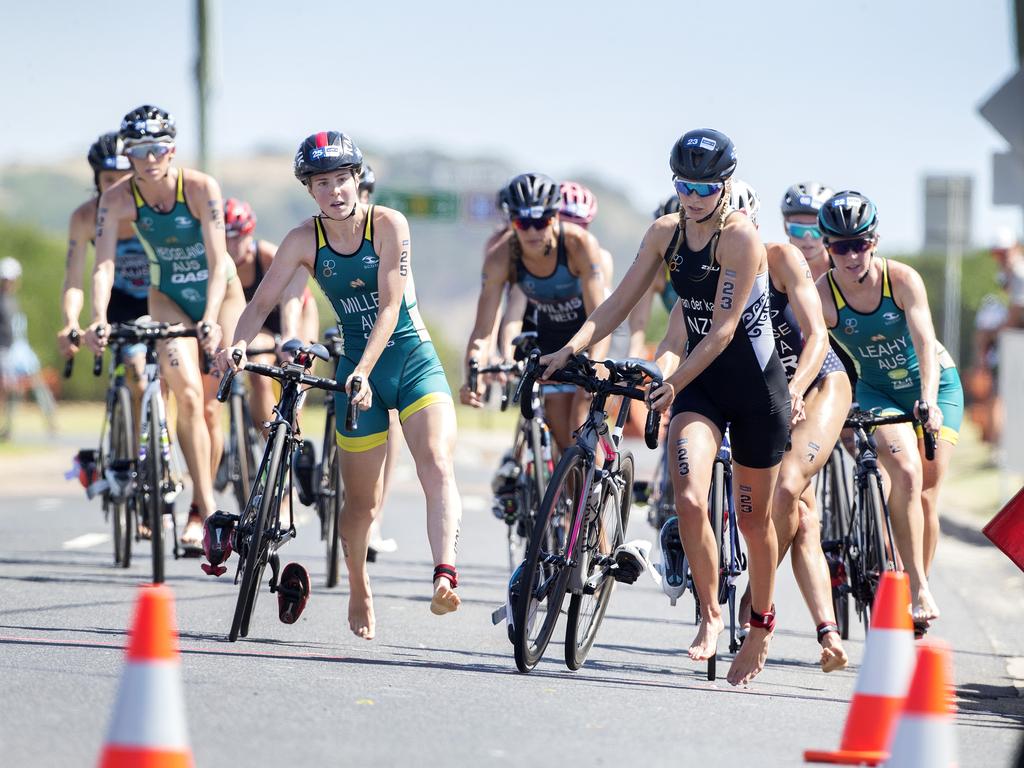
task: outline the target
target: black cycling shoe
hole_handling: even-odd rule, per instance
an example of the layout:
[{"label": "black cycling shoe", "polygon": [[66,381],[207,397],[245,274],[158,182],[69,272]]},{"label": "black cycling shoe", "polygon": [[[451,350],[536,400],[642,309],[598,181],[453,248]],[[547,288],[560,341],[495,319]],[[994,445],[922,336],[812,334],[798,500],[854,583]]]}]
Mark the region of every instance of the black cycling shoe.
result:
[{"label": "black cycling shoe", "polygon": [[293,452],[292,467],[295,486],[299,500],[303,505],[308,506],[312,505],[316,499],[315,475],[316,463],[315,449],[311,440],[304,440]]}]

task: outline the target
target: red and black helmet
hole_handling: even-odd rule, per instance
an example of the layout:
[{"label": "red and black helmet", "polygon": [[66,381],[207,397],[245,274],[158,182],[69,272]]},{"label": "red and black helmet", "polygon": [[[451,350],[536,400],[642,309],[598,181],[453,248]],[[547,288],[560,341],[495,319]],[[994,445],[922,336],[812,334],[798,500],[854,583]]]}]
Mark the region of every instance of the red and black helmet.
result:
[{"label": "red and black helmet", "polygon": [[254,230],[257,220],[249,203],[233,198],[228,198],[224,205],[224,216],[226,233],[228,237],[240,237],[250,234]]},{"label": "red and black helmet", "polygon": [[560,184],[561,202],[559,213],[561,217],[571,222],[589,225],[595,217],[598,209],[597,198],[588,188],[576,182],[567,181]]},{"label": "red and black helmet", "polygon": [[294,158],[294,175],[304,184],[314,175],[349,168],[355,173],[359,173],[363,164],[363,155],[350,137],[339,131],[325,131],[312,134],[303,141]]}]

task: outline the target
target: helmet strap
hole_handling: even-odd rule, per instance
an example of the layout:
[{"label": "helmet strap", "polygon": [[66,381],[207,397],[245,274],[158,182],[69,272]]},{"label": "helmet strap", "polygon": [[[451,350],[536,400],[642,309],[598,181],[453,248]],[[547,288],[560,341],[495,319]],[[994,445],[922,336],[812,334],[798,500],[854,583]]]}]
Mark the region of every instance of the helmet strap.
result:
[{"label": "helmet strap", "polygon": [[715,216],[725,199],[726,188],[723,184],[723,188],[720,193],[720,197],[718,202],[713,210],[703,218],[695,220],[695,223],[703,223]]}]

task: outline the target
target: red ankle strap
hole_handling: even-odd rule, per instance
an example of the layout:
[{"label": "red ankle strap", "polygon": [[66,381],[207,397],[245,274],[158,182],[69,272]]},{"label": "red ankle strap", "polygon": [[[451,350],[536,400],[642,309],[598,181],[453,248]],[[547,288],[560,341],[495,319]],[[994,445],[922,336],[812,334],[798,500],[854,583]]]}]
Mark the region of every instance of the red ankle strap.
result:
[{"label": "red ankle strap", "polygon": [[751,608],[751,619],[750,624],[751,628],[763,629],[770,633],[774,630],[776,621],[775,607],[773,604],[771,610],[762,614],[755,611]]},{"label": "red ankle strap", "polygon": [[433,581],[435,581],[442,576],[449,580],[453,589],[458,587],[458,573],[455,567],[451,565],[442,563],[435,566],[433,573]]}]

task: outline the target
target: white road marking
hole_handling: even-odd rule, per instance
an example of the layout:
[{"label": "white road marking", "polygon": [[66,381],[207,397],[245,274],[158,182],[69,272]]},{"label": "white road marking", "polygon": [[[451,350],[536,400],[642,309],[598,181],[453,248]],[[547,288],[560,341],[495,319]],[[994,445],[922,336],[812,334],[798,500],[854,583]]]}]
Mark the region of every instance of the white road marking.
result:
[{"label": "white road marking", "polygon": [[107,533],[87,533],[64,542],[61,548],[68,550],[86,549],[103,544],[107,543],[112,539],[111,534]]},{"label": "white road marking", "polygon": [[36,500],[36,507],[38,511],[45,512],[53,511],[57,509],[61,506],[61,499],[53,497],[43,497]]},{"label": "white road marking", "polygon": [[1024,696],[1024,658],[1018,657],[1014,657],[1007,660],[1006,664],[1008,675],[1011,679],[1018,692],[1018,696]]}]

